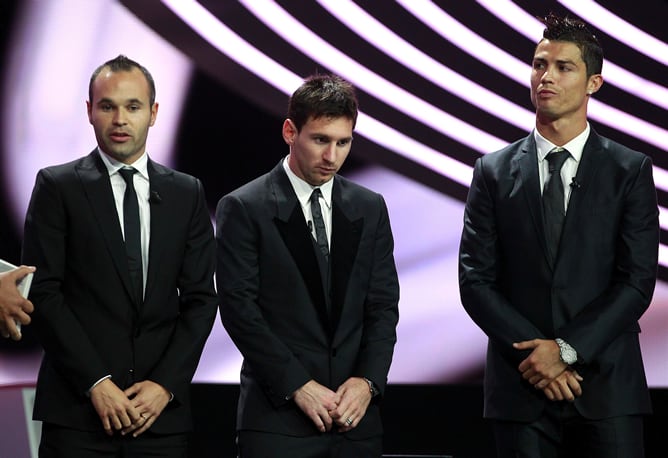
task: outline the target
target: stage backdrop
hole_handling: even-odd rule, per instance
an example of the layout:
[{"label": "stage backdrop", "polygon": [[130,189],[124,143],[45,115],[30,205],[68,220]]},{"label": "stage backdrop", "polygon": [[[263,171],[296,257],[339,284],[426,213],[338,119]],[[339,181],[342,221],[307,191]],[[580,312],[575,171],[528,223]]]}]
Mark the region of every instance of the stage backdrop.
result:
[{"label": "stage backdrop", "polygon": [[[606,84],[590,103],[591,124],[601,133],[652,156],[661,212],[660,279],[652,306],[642,320],[642,346],[651,386],[668,386],[668,287],[668,218],[668,142],[667,3],[663,0],[637,2],[568,0],[535,2],[530,0],[429,1],[399,0],[393,2],[330,0],[307,1],[129,0],[32,0],[2,3],[2,58],[0,184],[3,197],[0,203],[0,257],[18,263],[22,223],[37,169],[87,154],[96,144],[86,117],[88,79],[95,66],[122,53],[147,66],[156,79],[160,114],[149,138],[148,153],[154,158],[202,178],[212,212],[220,196],[272,167],[288,152],[279,134],[288,96],[311,72],[335,72],[354,83],[360,90],[361,111],[351,157],[342,173],[386,195],[396,241],[396,255],[401,285],[399,338],[390,377],[390,383],[455,383],[481,380],[486,339],[461,308],[457,285],[457,253],[464,201],[475,159],[527,134],[534,124],[529,97],[530,60],[543,28],[534,17],[552,11],[580,16],[592,24],[607,53],[603,71]],[[218,321],[205,349],[195,381],[237,383],[241,358]],[[23,343],[0,342],[0,384],[34,383],[40,357],[39,347],[27,326]]]}]

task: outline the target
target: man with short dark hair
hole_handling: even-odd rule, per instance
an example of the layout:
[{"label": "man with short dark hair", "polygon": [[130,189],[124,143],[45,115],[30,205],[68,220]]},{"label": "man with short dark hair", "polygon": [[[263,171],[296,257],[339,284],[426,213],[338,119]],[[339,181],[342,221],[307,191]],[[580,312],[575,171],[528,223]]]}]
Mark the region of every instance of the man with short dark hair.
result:
[{"label": "man with short dark hair", "polygon": [[531,98],[536,110],[536,127],[529,136],[477,160],[467,201],[460,250],[460,293],[465,310],[489,337],[485,377],[485,417],[493,420],[499,457],[567,457],[598,458],[643,456],[643,415],[650,413],[651,405],[640,349],[638,321],[650,304],[656,281],[659,235],[658,210],[650,157],[598,135],[587,121],[587,102],[603,85],[601,73],[603,54],[598,40],[581,20],[551,14],[544,19],[545,31],[534,52],[531,76]]},{"label": "man with short dark hair", "polygon": [[86,156],[66,164],[45,168],[38,173],[26,219],[23,260],[38,267],[30,291],[35,307],[33,325],[45,351],[37,382],[33,419],[43,421],[40,458],[79,458],[109,456],[185,458],[187,451],[187,433],[192,427],[190,412],[190,384],[215,317],[217,300],[213,284],[215,240],[202,185],[198,179],[160,165],[149,158],[145,148],[149,129],[154,124],[158,110],[153,79],[144,67],[122,55],[101,65],[91,76],[88,116],[97,140],[97,148]]},{"label": "man with short dark hair", "polygon": [[220,199],[216,214],[218,252],[216,276],[223,324],[244,357],[237,417],[239,457],[246,458],[331,456],[335,457],[378,458],[382,452],[382,426],[378,405],[384,391],[396,340],[399,288],[393,253],[393,239],[387,210],[383,197],[336,174],[350,152],[358,110],[354,87],[335,75],[319,75],[308,78],[292,95],[281,133],[291,152],[272,170]]}]

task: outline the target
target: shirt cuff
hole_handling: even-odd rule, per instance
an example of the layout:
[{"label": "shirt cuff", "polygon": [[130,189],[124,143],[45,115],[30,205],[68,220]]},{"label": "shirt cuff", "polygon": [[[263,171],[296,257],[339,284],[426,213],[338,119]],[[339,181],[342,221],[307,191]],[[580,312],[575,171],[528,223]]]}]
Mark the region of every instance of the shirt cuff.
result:
[{"label": "shirt cuff", "polygon": [[86,392],[86,396],[89,397],[90,397],[91,391],[99,384],[103,381],[107,379],[111,379],[112,376],[111,375],[107,375],[101,378],[92,385]]}]

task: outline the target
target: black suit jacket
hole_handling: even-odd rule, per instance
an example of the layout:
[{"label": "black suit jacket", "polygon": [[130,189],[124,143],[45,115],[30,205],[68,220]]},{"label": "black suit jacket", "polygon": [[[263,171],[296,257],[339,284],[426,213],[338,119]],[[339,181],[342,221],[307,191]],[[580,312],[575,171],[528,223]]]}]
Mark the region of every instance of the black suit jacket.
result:
[{"label": "black suit jacket", "polygon": [[[311,378],[335,391],[350,376],[364,376],[374,381],[380,390],[384,390],[396,340],[399,288],[393,254],[393,241],[387,210],[382,196],[335,175],[332,194],[331,276],[330,314],[313,243],[301,207],[280,161],[272,171],[222,198],[216,212],[218,254],[217,263],[217,282],[223,324],[244,356],[236,428],[266,431],[295,436],[319,434],[314,425],[288,397]],[[354,437],[368,437],[382,432],[379,410],[374,401],[358,426],[348,434]]]},{"label": "black suit jacket", "polygon": [[528,354],[514,350],[511,343],[537,338],[549,339],[561,337],[576,349],[581,360],[576,370],[583,376],[583,395],[575,400],[575,406],[584,417],[595,418],[650,412],[650,403],[638,339],[638,320],[650,304],[655,284],[659,241],[658,210],[650,158],[596,134],[592,129],[583,151],[576,178],[578,184],[572,190],[555,265],[549,263],[544,232],[536,148],[533,135],[477,160],[466,206],[460,252],[460,290],[463,306],[489,338],[485,378],[485,415],[490,418],[530,421],[538,417],[547,401],[544,395],[522,379],[517,366]]},{"label": "black suit jacket", "polygon": [[171,391],[175,397],[150,429],[159,433],[183,432],[191,428],[189,389],[203,346],[215,319],[217,299],[213,284],[215,243],[212,226],[201,183],[195,178],[167,168],[149,160],[148,169],[151,192],[160,196],[151,206],[149,261],[144,303],[133,300],[123,239],[108,173],[98,153],[94,151],[90,155],[66,164],[46,168],[39,171],[26,218],[22,262],[37,266],[30,295],[35,307],[33,324],[45,351],[37,382],[34,419],[83,430],[102,430],[102,424],[85,392],[102,377],[110,373],[114,382],[123,390],[134,381],[151,380]]}]

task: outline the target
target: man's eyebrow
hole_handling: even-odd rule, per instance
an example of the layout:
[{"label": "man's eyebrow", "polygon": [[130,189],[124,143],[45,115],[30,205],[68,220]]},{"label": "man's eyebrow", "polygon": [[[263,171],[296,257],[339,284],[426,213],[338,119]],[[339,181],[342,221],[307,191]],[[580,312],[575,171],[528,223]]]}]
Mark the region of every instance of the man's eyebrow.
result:
[{"label": "man's eyebrow", "polygon": [[[129,99],[124,102],[126,104],[139,104],[143,105],[144,103],[141,99],[135,98],[131,98],[133,99]],[[109,98],[103,98],[97,101],[98,104],[103,103],[118,104]]]},{"label": "man's eyebrow", "polygon": [[[559,59],[555,61],[558,64],[566,64],[577,65],[577,64],[574,60],[568,59]],[[547,59],[542,57],[534,57],[532,62],[547,62]]]}]

